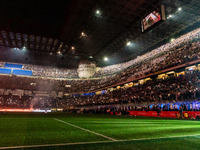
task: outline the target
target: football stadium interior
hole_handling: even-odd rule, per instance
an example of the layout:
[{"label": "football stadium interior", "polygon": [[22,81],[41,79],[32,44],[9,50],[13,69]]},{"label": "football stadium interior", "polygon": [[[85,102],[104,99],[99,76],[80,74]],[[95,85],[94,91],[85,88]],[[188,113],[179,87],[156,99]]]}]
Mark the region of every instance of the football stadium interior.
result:
[{"label": "football stadium interior", "polygon": [[95,150],[99,149],[156,150],[200,150],[200,143],[200,24],[200,0],[195,0],[0,0],[0,150],[20,150],[45,150],[88,149]]}]

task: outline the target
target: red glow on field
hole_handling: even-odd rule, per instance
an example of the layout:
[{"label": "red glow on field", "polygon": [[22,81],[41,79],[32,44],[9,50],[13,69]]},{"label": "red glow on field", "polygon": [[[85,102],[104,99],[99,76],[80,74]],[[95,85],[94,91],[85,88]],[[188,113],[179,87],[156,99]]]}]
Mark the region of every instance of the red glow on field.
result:
[{"label": "red glow on field", "polygon": [[31,112],[33,110],[27,109],[0,109],[0,112]]}]

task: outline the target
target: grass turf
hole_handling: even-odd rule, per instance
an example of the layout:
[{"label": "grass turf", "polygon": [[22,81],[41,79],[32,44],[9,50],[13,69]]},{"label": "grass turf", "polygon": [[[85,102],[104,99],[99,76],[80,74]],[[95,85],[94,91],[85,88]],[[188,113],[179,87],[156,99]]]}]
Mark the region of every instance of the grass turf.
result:
[{"label": "grass turf", "polygon": [[[183,120],[154,118],[144,118],[121,116],[92,115],[74,115],[63,113],[51,113],[47,114],[31,113],[27,113],[23,114],[19,113],[10,113],[6,114],[0,114],[0,147],[31,145],[40,145],[51,144],[68,143],[102,141],[111,141],[105,138],[63,123],[55,120],[55,118],[89,130],[119,140],[125,140],[145,138],[153,138],[188,135],[200,135],[200,121]],[[189,137],[180,137],[170,138],[154,139],[126,141],[121,141],[105,143],[82,144],[78,145],[62,146],[55,146],[36,148],[23,148],[26,149],[96,149],[145,149],[194,149],[200,149],[200,136]]]}]

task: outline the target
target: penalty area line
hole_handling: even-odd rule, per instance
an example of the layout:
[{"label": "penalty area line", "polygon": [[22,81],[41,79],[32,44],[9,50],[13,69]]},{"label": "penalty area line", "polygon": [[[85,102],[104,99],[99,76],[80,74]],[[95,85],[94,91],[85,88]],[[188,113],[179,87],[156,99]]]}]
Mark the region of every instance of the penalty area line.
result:
[{"label": "penalty area line", "polygon": [[196,135],[190,135],[174,136],[162,137],[152,138],[148,138],[132,139],[123,140],[107,141],[99,141],[89,142],[85,142],[69,143],[53,144],[38,145],[34,145],[20,146],[16,146],[4,147],[0,147],[0,150],[10,149],[14,149],[29,148],[45,147],[50,147],[63,146],[78,145],[96,144],[107,143],[122,142],[137,141],[151,140],[162,139],[178,138],[187,137],[191,137],[200,136],[200,134]]},{"label": "penalty area line", "polygon": [[116,139],[109,137],[99,133],[86,129],[75,125],[62,120],[60,120],[56,118],[53,119],[55,120],[65,124],[69,125],[82,130],[85,131],[90,132],[88,133],[92,133],[99,136],[103,137],[112,141],[118,141]]}]

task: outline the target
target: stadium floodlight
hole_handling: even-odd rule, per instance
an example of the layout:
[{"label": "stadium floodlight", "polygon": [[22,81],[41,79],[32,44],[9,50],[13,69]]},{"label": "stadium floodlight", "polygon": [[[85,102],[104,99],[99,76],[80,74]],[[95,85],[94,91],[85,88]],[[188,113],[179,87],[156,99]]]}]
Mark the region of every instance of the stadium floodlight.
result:
[{"label": "stadium floodlight", "polygon": [[171,13],[167,18],[167,19],[172,18],[172,17]]},{"label": "stadium floodlight", "polygon": [[85,36],[85,33],[83,32],[81,32],[81,36]]},{"label": "stadium floodlight", "polygon": [[181,11],[183,9],[180,7],[179,6],[178,11]]},{"label": "stadium floodlight", "polygon": [[97,9],[96,11],[96,15],[100,15],[101,14],[100,10]]},{"label": "stadium floodlight", "polygon": [[125,44],[128,46],[132,45],[131,44],[131,42],[129,41]]},{"label": "stadium floodlight", "polygon": [[106,57],[104,57],[104,61],[108,61],[108,58]]},{"label": "stadium floodlight", "polygon": [[173,38],[169,41],[172,42],[176,39]]},{"label": "stadium floodlight", "polygon": [[85,32],[81,32],[81,34],[80,38],[85,37],[87,36]]}]

